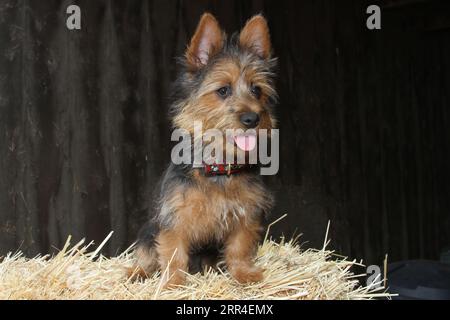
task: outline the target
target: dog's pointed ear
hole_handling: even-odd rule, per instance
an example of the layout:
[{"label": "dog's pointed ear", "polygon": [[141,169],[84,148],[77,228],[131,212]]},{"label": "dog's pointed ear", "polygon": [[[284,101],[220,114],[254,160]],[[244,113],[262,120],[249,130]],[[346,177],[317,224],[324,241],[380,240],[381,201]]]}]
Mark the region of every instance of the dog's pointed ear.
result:
[{"label": "dog's pointed ear", "polygon": [[189,66],[194,69],[198,69],[206,65],[212,56],[220,52],[223,47],[224,35],[215,17],[211,14],[205,13],[201,18],[194,35],[191,40],[190,44],[187,49],[185,55]]},{"label": "dog's pointed ear", "polygon": [[240,46],[251,51],[263,59],[267,59],[270,58],[272,49],[271,47],[270,34],[267,22],[263,16],[259,14],[255,16],[248,20],[245,26],[242,30],[239,38]]}]

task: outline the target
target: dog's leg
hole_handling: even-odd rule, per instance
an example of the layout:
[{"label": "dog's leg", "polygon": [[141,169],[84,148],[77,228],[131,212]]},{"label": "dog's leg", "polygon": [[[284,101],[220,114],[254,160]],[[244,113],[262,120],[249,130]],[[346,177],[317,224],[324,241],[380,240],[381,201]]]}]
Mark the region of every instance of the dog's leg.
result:
[{"label": "dog's leg", "polygon": [[137,278],[146,278],[148,277],[158,270],[159,266],[157,253],[155,247],[150,247],[145,244],[140,244],[136,247],[135,254],[136,260],[135,264],[132,268],[128,269],[128,276],[133,280],[137,280]]},{"label": "dog's leg", "polygon": [[187,240],[183,237],[182,233],[175,230],[167,230],[160,233],[157,238],[157,248],[160,266],[164,284],[164,287],[170,287],[184,284],[185,280],[185,274],[188,270],[189,256],[189,246]]},{"label": "dog's leg", "polygon": [[263,280],[263,270],[260,268],[255,266],[253,261],[257,246],[259,235],[260,227],[255,225],[251,226],[240,224],[232,231],[227,240],[225,246],[225,259],[228,269],[231,274],[238,282],[242,283],[257,282]]},{"label": "dog's leg", "polygon": [[128,269],[128,275],[132,280],[136,280],[138,278],[146,278],[150,276],[159,269],[159,265],[158,260],[158,256],[156,250],[155,236],[159,233],[159,225],[153,220],[148,220],[139,231],[137,244],[134,253],[136,260],[133,267]]}]

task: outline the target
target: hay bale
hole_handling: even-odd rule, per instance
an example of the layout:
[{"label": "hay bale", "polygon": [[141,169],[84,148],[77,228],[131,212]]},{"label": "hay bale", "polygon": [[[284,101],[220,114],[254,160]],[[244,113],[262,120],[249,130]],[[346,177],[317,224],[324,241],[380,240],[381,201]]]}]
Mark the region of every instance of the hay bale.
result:
[{"label": "hay bale", "polygon": [[107,258],[99,254],[101,249],[112,234],[93,252],[88,252],[93,243],[85,245],[83,240],[70,248],[70,237],[64,247],[55,257],[45,256],[31,259],[24,257],[21,253],[9,254],[0,262],[0,299],[182,299],[366,299],[389,296],[384,290],[359,286],[356,275],[350,273],[350,268],[358,263],[336,256],[324,247],[320,250],[302,250],[294,240],[286,242],[282,239],[280,243],[266,239],[258,249],[257,264],[265,269],[265,278],[262,282],[249,285],[239,285],[228,273],[221,271],[217,272],[211,270],[203,274],[188,275],[186,286],[168,290],[161,290],[160,274],[156,274],[148,280],[134,282],[126,278],[126,269],[133,264],[132,247],[117,257]]}]

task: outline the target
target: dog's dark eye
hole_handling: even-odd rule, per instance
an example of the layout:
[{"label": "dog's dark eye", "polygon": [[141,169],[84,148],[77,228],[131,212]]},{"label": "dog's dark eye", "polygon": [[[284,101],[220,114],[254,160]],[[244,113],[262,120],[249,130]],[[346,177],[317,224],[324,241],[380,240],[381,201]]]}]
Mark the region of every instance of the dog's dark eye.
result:
[{"label": "dog's dark eye", "polygon": [[223,87],[222,87],[217,90],[217,94],[223,99],[227,98],[227,97],[231,96],[232,92],[232,90],[230,86],[225,86]]},{"label": "dog's dark eye", "polygon": [[256,99],[260,99],[262,92],[261,87],[253,85],[252,85],[250,89],[252,94],[253,94]]}]

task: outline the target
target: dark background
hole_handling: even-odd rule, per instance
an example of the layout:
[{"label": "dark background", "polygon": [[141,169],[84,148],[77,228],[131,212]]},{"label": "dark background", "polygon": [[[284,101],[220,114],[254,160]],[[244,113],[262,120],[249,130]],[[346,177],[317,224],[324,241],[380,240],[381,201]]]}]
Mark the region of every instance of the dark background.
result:
[{"label": "dark background", "polygon": [[[300,234],[305,246],[322,246],[327,223],[331,219],[331,247],[343,254],[372,263],[380,263],[387,252],[392,260],[411,258],[437,258],[445,246],[450,245],[450,109],[450,1],[231,1],[168,1],[122,0],[112,1],[0,0],[0,255],[19,248],[29,255],[50,252],[62,247],[68,235],[100,242],[111,230],[115,232],[105,253],[115,254],[133,242],[138,229],[145,219],[153,188],[169,160],[169,124],[166,116],[169,85],[176,75],[175,57],[181,55],[202,13],[207,10],[215,14],[227,32],[237,31],[252,14],[264,12],[271,28],[274,50],[279,59],[277,87],[281,98],[277,111],[281,136],[281,168],[279,174],[267,180],[278,198],[273,220],[285,213],[289,216],[272,228],[274,236]],[[69,4],[80,4],[82,12],[82,31],[68,31],[65,25],[66,9]],[[382,11],[382,30],[369,31],[365,26],[367,4],[380,4]]]}]

